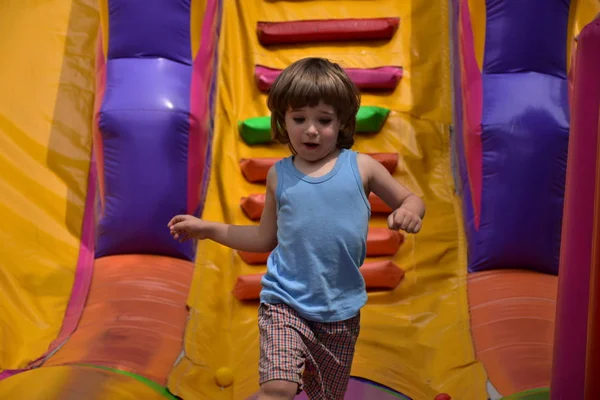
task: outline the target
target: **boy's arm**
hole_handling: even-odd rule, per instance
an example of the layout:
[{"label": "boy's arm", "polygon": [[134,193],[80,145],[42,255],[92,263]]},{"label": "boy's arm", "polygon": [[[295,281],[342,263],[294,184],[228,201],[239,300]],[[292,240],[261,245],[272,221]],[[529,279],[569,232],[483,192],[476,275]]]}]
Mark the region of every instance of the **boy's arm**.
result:
[{"label": "boy's arm", "polygon": [[209,222],[207,238],[234,249],[241,251],[256,252],[265,253],[273,250],[277,244],[277,217],[276,210],[275,193],[277,182],[276,170],[273,166],[267,174],[265,205],[260,221],[259,225],[232,225],[219,223]]},{"label": "boy's arm", "polygon": [[394,210],[394,213],[399,210],[405,211],[416,216],[420,219],[423,219],[425,214],[425,206],[423,201],[395,179],[383,165],[368,155],[362,154],[358,154],[358,162],[361,170],[361,174],[366,179],[368,191],[371,191],[381,198],[388,206]]},{"label": "boy's arm", "polygon": [[175,239],[183,241],[193,238],[200,239],[209,239],[239,251],[258,252],[264,253],[269,252],[277,245],[277,227],[276,204],[274,196],[278,179],[274,167],[268,172],[265,205],[259,225],[234,225],[217,222],[205,221],[189,215],[177,215],[168,224]]}]

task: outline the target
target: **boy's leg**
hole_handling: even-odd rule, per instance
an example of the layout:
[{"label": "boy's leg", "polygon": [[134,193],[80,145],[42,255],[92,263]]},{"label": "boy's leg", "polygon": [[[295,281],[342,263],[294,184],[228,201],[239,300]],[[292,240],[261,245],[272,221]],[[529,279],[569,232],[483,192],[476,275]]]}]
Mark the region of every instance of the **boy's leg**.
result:
[{"label": "boy's leg", "polygon": [[314,334],[314,341],[308,343],[309,356],[307,362],[307,373],[305,377],[305,390],[310,400],[343,400],[349,381],[356,343],[360,329],[360,314],[354,317],[344,321],[329,323],[308,322]]},{"label": "boy's leg", "polygon": [[260,390],[258,400],[292,400],[302,389],[302,373],[304,368],[307,349],[301,336],[303,331],[309,331],[308,327],[289,306],[282,304],[261,304],[259,310],[260,359],[259,364]]}]

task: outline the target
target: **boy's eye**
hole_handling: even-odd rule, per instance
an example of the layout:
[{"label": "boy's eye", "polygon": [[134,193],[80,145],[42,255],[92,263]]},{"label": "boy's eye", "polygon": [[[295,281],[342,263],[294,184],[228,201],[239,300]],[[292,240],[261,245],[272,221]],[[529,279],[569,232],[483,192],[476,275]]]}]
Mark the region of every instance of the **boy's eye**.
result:
[{"label": "boy's eye", "polygon": [[301,117],[295,117],[293,118],[294,122],[295,122],[299,124],[303,123],[305,119]]},{"label": "boy's eye", "polygon": [[327,124],[331,123],[331,119],[327,119],[327,118],[325,119],[320,119],[320,123],[324,125],[329,125]]}]

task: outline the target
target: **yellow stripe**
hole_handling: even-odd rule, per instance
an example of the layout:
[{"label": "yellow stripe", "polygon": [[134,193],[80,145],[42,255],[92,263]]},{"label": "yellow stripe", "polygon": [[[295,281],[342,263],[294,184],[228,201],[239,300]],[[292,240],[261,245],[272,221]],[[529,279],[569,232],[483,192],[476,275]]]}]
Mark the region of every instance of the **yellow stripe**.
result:
[{"label": "yellow stripe", "polygon": [[202,40],[201,34],[206,6],[208,0],[191,0],[190,23],[191,46],[192,56],[192,60],[196,56]]},{"label": "yellow stripe", "polygon": [[100,26],[102,41],[103,52],[105,59],[107,56],[108,50],[109,30],[108,0],[98,0],[100,20]]},{"label": "yellow stripe", "polygon": [[2,308],[0,316],[0,369],[21,368],[44,353],[59,332],[71,292],[78,255],[90,157],[92,108],[94,84],[94,47],[98,24],[98,14],[95,0],[55,1],[41,2],[6,2],[0,15],[0,52],[11,60],[0,64],[0,149],[0,301]]},{"label": "yellow stripe", "polygon": [[487,11],[486,10],[486,0],[468,0],[468,3],[473,34],[475,57],[480,71],[482,70],[483,66],[485,48],[486,26]]},{"label": "yellow stripe", "polygon": [[567,70],[569,70],[571,63],[571,55],[573,43],[573,38],[577,36],[583,28],[586,25],[594,19],[600,12],[600,1],[596,0],[572,0],[570,8],[568,27],[567,44]]}]

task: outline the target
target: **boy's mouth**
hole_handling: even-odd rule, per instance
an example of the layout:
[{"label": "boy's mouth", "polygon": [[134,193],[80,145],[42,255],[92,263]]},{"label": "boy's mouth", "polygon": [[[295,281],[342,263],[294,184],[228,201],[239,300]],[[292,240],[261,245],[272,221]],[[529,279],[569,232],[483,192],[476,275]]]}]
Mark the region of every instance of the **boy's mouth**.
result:
[{"label": "boy's mouth", "polygon": [[304,143],[304,146],[309,149],[315,149],[319,146],[318,143]]}]

